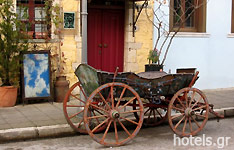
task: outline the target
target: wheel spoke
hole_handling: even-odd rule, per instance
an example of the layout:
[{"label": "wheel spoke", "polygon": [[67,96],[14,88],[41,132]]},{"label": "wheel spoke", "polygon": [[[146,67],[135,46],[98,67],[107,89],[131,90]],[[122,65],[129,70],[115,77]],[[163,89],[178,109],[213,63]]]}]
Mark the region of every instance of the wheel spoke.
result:
[{"label": "wheel spoke", "polygon": [[91,103],[90,104],[90,105],[105,112],[108,113],[108,111],[102,108],[98,107],[98,106]]},{"label": "wheel spoke", "polygon": [[[92,112],[94,116],[97,116],[94,111],[95,110],[90,111]],[[98,118],[95,118],[98,124],[100,124],[100,120],[99,122]]]},{"label": "wheel spoke", "polygon": [[84,120],[82,117],[82,120],[78,123],[77,128],[79,128],[81,124]]},{"label": "wheel spoke", "polygon": [[92,111],[95,111],[101,115],[105,115],[99,111],[95,109]]},{"label": "wheel spoke", "polygon": [[83,94],[83,95],[85,98],[86,100],[87,98],[87,97],[81,85],[81,83],[79,86],[80,90]]},{"label": "wheel spoke", "polygon": [[175,129],[179,126],[182,121],[184,120],[185,116],[183,116],[183,118],[176,124]]},{"label": "wheel spoke", "polygon": [[146,115],[146,114],[150,109],[149,107],[145,113],[143,114]]},{"label": "wheel spoke", "polygon": [[76,96],[71,93],[70,95],[81,102],[85,104],[86,102],[82,100]]},{"label": "wheel spoke", "polygon": [[113,86],[111,86],[111,92],[110,90],[111,94],[111,99],[112,105],[112,109],[114,109],[114,101],[113,90]]},{"label": "wheel spoke", "polygon": [[109,130],[110,126],[112,122],[112,120],[109,121],[111,122],[109,122],[104,134],[100,142],[103,143],[106,136]]},{"label": "wheel spoke", "polygon": [[118,143],[118,134],[116,122],[114,119],[114,125],[115,133],[116,143]]},{"label": "wheel spoke", "polygon": [[107,117],[109,115],[98,115],[100,116],[95,116],[87,117],[87,119],[94,119],[103,117]]},{"label": "wheel spoke", "polygon": [[103,96],[99,91],[98,93],[99,95],[108,108],[109,109],[111,109],[109,105]]},{"label": "wheel spoke", "polygon": [[185,95],[184,93],[185,97],[186,107],[187,108],[189,104],[188,103],[188,99],[187,94],[188,96],[188,91],[185,91]]},{"label": "wheel spoke", "polygon": [[125,107],[135,99],[138,98],[136,96],[134,97],[126,103],[125,102],[125,106],[124,104],[123,106],[119,108],[119,110],[123,109]]},{"label": "wheel spoke", "polygon": [[128,111],[120,112],[120,114],[132,113],[136,112],[140,112],[142,110],[136,109],[138,110],[134,110]]},{"label": "wheel spoke", "polygon": [[72,118],[83,112],[85,110],[81,110],[81,111],[70,116],[69,117],[70,120]]},{"label": "wheel spoke", "polygon": [[193,94],[189,103],[189,106],[190,108],[195,95],[195,91],[193,91]]},{"label": "wheel spoke", "polygon": [[189,123],[191,134],[193,132],[191,120],[191,117],[189,117]]},{"label": "wheel spoke", "polygon": [[192,117],[191,117],[198,127],[200,128],[200,126],[196,120]]},{"label": "wheel spoke", "polygon": [[99,128],[105,123],[107,122],[109,118],[108,118],[105,120],[100,124],[94,128],[91,132],[93,133],[94,132]]},{"label": "wheel spoke", "polygon": [[181,116],[185,114],[183,113],[176,115],[171,117],[172,120]]},{"label": "wheel spoke", "polygon": [[197,102],[196,100],[195,104],[190,108],[193,109],[193,107],[197,105],[199,101],[203,99],[201,96],[200,98]]},{"label": "wheel spoke", "polygon": [[174,109],[181,112],[184,112],[184,109],[181,109],[174,106],[172,106],[172,109]]},{"label": "wheel spoke", "polygon": [[194,108],[193,111],[199,110],[207,107],[208,106],[204,105],[197,108]]},{"label": "wheel spoke", "polygon": [[162,115],[161,114],[158,110],[157,108],[156,110],[159,115],[160,115],[161,119],[163,119]]},{"label": "wheel spoke", "polygon": [[120,101],[121,101],[126,89],[126,86],[121,93],[120,98],[119,97],[118,101],[116,105],[116,108],[119,107]]},{"label": "wheel spoke", "polygon": [[153,110],[154,122],[156,122],[156,116],[154,108]]},{"label": "wheel spoke", "polygon": [[181,106],[185,109],[186,109],[186,108],[179,98],[180,97],[175,98],[178,100]]},{"label": "wheel spoke", "polygon": [[182,134],[184,134],[187,123],[188,118],[186,117],[183,128],[183,130]]},{"label": "wheel spoke", "polygon": [[121,117],[120,118],[130,122],[134,124],[138,125],[138,123],[134,121],[127,118]]},{"label": "wheel spoke", "polygon": [[147,123],[149,123],[151,114],[152,114],[152,110],[151,108],[149,115],[148,116]]},{"label": "wheel spoke", "polygon": [[130,133],[121,122],[118,118],[118,121],[121,126],[130,137],[131,135]]}]

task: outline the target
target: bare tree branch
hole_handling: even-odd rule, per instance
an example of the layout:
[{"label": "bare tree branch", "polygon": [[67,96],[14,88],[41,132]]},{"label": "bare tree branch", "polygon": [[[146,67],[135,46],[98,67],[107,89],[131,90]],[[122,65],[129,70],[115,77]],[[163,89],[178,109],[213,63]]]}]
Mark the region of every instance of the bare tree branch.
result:
[{"label": "bare tree branch", "polygon": [[[152,9],[152,13],[154,16],[154,22],[150,17],[147,9],[145,9],[145,11],[147,18],[157,30],[157,36],[153,50],[158,50],[158,57],[163,56],[162,62],[158,61],[158,65],[163,65],[167,57],[168,52],[173,40],[176,35],[181,29],[186,27],[186,22],[190,19],[194,19],[190,17],[195,17],[195,14],[196,10],[200,8],[208,2],[208,0],[173,0],[171,3],[171,0],[157,0],[156,3],[158,4],[156,9]],[[169,7],[169,14],[166,14],[162,7]],[[170,21],[171,25],[169,23],[166,19],[168,16],[173,17]]]}]

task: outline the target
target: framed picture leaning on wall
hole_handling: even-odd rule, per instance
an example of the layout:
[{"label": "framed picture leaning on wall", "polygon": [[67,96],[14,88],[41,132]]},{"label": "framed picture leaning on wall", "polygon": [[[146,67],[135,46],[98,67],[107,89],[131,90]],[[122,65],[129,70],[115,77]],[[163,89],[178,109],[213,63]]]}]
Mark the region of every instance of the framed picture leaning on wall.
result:
[{"label": "framed picture leaning on wall", "polygon": [[29,51],[23,54],[23,65],[21,81],[22,83],[22,95],[23,103],[25,103],[25,101],[36,99],[45,99],[52,100],[51,74],[50,67],[50,52],[48,51],[43,50],[41,51]]}]

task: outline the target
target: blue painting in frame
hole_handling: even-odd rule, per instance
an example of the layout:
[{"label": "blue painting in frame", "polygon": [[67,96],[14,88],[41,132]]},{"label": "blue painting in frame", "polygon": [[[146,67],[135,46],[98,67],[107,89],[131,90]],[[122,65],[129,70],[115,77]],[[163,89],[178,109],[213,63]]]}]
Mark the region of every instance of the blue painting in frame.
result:
[{"label": "blue painting in frame", "polygon": [[50,70],[50,56],[49,51],[34,51],[23,54],[24,59],[23,60],[23,99],[34,98],[50,98],[51,96],[51,89]]}]

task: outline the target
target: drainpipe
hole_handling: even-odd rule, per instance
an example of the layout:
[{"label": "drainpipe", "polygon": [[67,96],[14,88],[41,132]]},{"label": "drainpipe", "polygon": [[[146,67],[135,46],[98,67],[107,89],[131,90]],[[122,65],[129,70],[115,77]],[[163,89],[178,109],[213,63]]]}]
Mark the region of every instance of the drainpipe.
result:
[{"label": "drainpipe", "polygon": [[86,63],[87,65],[87,14],[88,16],[87,9],[87,0],[82,0],[82,13],[81,11],[82,19],[82,53],[81,57],[82,55],[81,61],[82,63]]}]

